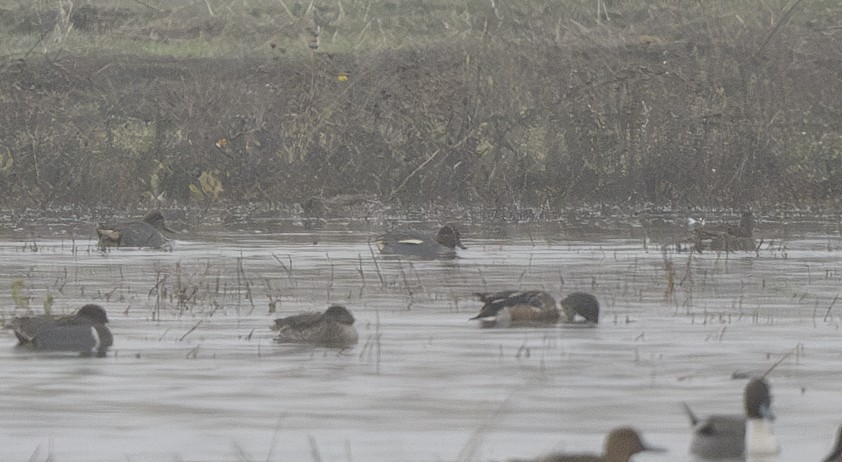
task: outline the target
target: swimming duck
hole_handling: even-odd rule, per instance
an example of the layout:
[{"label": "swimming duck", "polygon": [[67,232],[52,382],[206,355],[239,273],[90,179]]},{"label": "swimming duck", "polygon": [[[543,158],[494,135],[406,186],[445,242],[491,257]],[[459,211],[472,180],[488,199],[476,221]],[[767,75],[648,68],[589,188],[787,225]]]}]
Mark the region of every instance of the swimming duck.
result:
[{"label": "swimming duck", "polygon": [[[533,460],[530,462],[629,462],[632,456],[640,452],[646,451],[657,452],[664,452],[663,449],[650,446],[644,442],[637,431],[630,427],[620,427],[612,430],[606,438],[604,445],[603,454],[599,455],[591,454],[571,454],[555,453],[546,455]],[[527,462],[522,460],[518,461],[509,462]]]},{"label": "swimming duck", "polygon": [[445,225],[439,229],[435,235],[412,230],[395,230],[379,236],[374,240],[381,253],[408,256],[425,259],[432,259],[440,257],[455,257],[455,247],[463,249],[467,248],[461,241],[460,232],[452,225]]},{"label": "swimming duck", "polygon": [[144,216],[142,221],[132,221],[120,223],[113,225],[100,225],[97,229],[100,247],[133,247],[160,248],[165,246],[169,241],[161,232],[175,233],[167,227],[163,215],[158,211],[151,211]]},{"label": "swimming duck", "polygon": [[101,306],[93,304],[86,304],[72,315],[58,317],[48,316],[16,317],[6,324],[5,328],[13,330],[18,340],[20,346],[39,351],[62,351],[77,352],[87,355],[105,356],[108,348],[113,345],[113,337],[109,329],[104,325],[108,323],[106,312]]},{"label": "swimming duck", "polygon": [[299,314],[275,320],[272,329],[277,331],[276,342],[283,343],[304,343],[332,347],[344,348],[355,345],[358,341],[358,334],[354,326],[354,318],[347,308],[341,305],[331,305],[324,313],[312,312]]},{"label": "swimming duck", "polygon": [[834,448],[832,451],[822,462],[842,462],[842,426],[840,426],[837,432],[836,440],[834,444]]},{"label": "swimming duck", "polygon": [[738,226],[729,225],[716,227],[706,226],[700,226],[693,229],[693,249],[700,253],[704,250],[723,251],[729,252],[734,251],[752,251],[756,250],[756,243],[753,237],[753,231],[754,221],[752,211],[744,211],[741,215],[740,222]]},{"label": "swimming duck", "polygon": [[[599,303],[593,295],[582,292],[574,292],[569,295],[561,302],[562,312],[560,313],[555,300],[549,293],[540,290],[518,291],[511,290],[493,293],[475,293],[476,297],[484,303],[478,315],[469,319],[474,320],[480,320],[481,327],[510,327],[529,326],[553,324],[559,321],[566,323],[597,323],[599,315]],[[585,320],[578,320],[577,315]]]},{"label": "swimming duck", "polygon": [[779,454],[780,448],[771,429],[772,418],[770,387],[764,378],[754,378],[745,387],[744,398],[745,415],[713,415],[702,420],[696,417],[685,402],[684,406],[693,427],[693,437],[690,450],[692,454],[708,459],[739,458],[745,456],[769,456]]}]

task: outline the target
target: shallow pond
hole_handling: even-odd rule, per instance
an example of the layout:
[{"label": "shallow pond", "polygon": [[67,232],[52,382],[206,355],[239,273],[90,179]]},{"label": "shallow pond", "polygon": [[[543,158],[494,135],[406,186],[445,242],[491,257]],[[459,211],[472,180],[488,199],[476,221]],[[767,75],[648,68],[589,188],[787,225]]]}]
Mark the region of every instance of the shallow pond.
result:
[{"label": "shallow pond", "polygon": [[[770,372],[782,461],[820,460],[829,450],[842,416],[842,301],[837,302],[842,274],[840,242],[834,222],[799,228],[766,221],[758,233],[770,236],[757,253],[719,254],[663,253],[647,227],[570,232],[551,225],[471,226],[463,232],[468,249],[449,261],[402,261],[375,256],[368,242],[380,225],[351,226],[336,219],[314,232],[294,223],[238,229],[237,225],[180,232],[171,252],[144,250],[98,251],[83,226],[69,233],[53,227],[8,227],[0,236],[0,297],[4,319],[30,309],[39,314],[47,297],[54,297],[53,312],[70,312],[89,301],[107,308],[116,345],[105,359],[18,352],[12,332],[2,330],[0,352],[4,378],[0,384],[0,460],[108,461],[112,460],[479,461],[535,456],[551,450],[597,451],[610,428],[633,423],[650,443],[669,449],[667,454],[639,454],[635,461],[689,461],[689,424],[680,404],[686,400],[698,414],[741,411],[743,381],[733,374]],[[577,289],[593,292],[602,301],[602,324],[596,329],[547,328],[482,330],[468,319],[480,308],[471,293],[510,288],[545,289],[558,296]],[[356,317],[361,339],[356,348],[341,351],[274,344],[269,326],[275,317],[324,308],[330,303],[345,303]],[[670,273],[675,289],[667,292]]]}]

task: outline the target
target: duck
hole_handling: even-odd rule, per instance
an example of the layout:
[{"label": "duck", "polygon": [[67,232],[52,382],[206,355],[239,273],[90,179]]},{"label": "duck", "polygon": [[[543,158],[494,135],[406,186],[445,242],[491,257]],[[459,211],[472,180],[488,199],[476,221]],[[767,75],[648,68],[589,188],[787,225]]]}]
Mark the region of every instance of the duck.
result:
[{"label": "duck", "polygon": [[554,324],[560,321],[564,323],[594,325],[598,323],[599,313],[599,303],[593,295],[583,292],[574,292],[568,295],[561,303],[562,311],[558,309],[554,297],[546,291],[538,290],[519,291],[514,289],[508,291],[484,293],[478,292],[474,294],[478,300],[485,303],[478,314],[469,320],[480,320],[480,326],[486,328],[536,326]]},{"label": "duck", "polygon": [[[529,460],[529,462],[629,462],[635,454],[646,451],[655,452],[665,452],[663,448],[654,447],[645,443],[637,430],[631,427],[619,427],[610,431],[605,440],[603,452],[601,455],[591,454],[575,454],[553,453]],[[508,462],[527,462],[526,460],[512,460]]]},{"label": "duck", "polygon": [[414,230],[394,230],[376,237],[375,242],[381,254],[408,256],[422,259],[451,258],[456,257],[455,248],[464,249],[468,248],[461,242],[461,235],[458,229],[453,225],[444,225],[434,235]]},{"label": "duck", "polygon": [[146,214],[141,221],[130,221],[111,225],[103,224],[96,229],[100,247],[128,247],[151,248],[163,248],[170,242],[161,232],[175,233],[167,227],[164,217],[157,209]]},{"label": "duck", "polygon": [[842,462],[842,426],[840,426],[837,431],[837,435],[832,452],[825,458],[824,458],[822,462]]},{"label": "duck", "polygon": [[703,250],[722,251],[728,252],[737,251],[753,251],[757,249],[756,243],[753,236],[754,219],[752,211],[743,211],[738,227],[730,224],[724,226],[698,226],[693,229],[693,249],[700,254]]},{"label": "duck", "polygon": [[18,340],[18,346],[37,351],[56,351],[77,352],[83,355],[105,356],[108,348],[113,345],[113,337],[107,325],[108,319],[105,309],[95,304],[86,304],[80,308],[72,315],[57,317],[47,315],[39,316],[17,317],[6,323],[5,328],[13,330]]},{"label": "duck", "polygon": [[685,402],[684,407],[693,428],[693,433],[690,451],[694,455],[707,459],[715,459],[774,456],[780,452],[780,447],[771,429],[771,422],[774,417],[771,410],[771,401],[770,386],[763,377],[750,379],[744,390],[744,401],[745,415],[712,415],[704,419],[699,419]]},{"label": "duck", "polygon": [[358,334],[354,325],[355,319],[348,309],[341,305],[330,305],[324,313],[314,312],[302,313],[275,320],[271,330],[278,331],[274,341],[281,343],[292,343],[309,344],[329,347],[346,348],[355,345],[358,341]]}]

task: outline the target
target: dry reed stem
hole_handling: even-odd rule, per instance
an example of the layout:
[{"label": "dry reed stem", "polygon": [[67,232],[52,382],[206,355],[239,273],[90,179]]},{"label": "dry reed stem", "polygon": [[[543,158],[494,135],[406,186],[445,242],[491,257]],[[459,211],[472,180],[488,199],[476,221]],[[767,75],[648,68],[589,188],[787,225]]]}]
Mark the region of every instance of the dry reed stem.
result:
[{"label": "dry reed stem", "polygon": [[799,342],[795,347],[790,350],[779,359],[760,376],[764,378],[769,374],[780,364],[786,359],[793,354],[799,351],[803,348],[803,342]]},{"label": "dry reed stem", "polygon": [[311,456],[314,462],[323,462],[318,447],[317,443],[315,439],[312,435],[308,435],[308,439],[310,447]]},{"label": "dry reed stem", "polygon": [[381,283],[381,287],[385,287],[385,282],[382,273],[381,273],[377,259],[373,251],[373,249],[369,241],[368,246],[369,250],[372,257],[375,268],[379,279]]},{"label": "dry reed stem", "polygon": [[278,421],[275,427],[271,440],[270,445],[266,458],[266,462],[269,462],[273,460],[273,452],[277,444],[280,433],[282,427],[282,423],[285,416],[281,415],[278,419]]},{"label": "dry reed stem", "polygon": [[829,316],[834,305],[837,301],[839,298],[839,294],[837,293],[828,307],[826,311],[825,315],[823,319],[823,322],[827,322]]},{"label": "dry reed stem", "polygon": [[180,342],[184,340],[188,335],[198,328],[199,325],[202,324],[203,320],[200,320],[184,334],[180,337],[178,341]]}]

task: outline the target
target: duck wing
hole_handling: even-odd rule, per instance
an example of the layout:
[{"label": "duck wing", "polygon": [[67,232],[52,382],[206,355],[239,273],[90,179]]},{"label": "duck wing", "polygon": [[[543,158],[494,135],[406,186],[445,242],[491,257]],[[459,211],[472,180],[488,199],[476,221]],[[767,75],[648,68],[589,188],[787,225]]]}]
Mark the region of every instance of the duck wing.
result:
[{"label": "duck wing", "polygon": [[25,344],[30,343],[45,330],[55,323],[55,319],[42,316],[32,316],[30,317],[17,317],[6,323],[5,328],[13,330],[18,340],[19,344]]},{"label": "duck wing", "polygon": [[481,309],[479,314],[471,319],[477,319],[496,316],[501,310],[518,306],[528,310],[531,307],[542,309],[546,308],[547,304],[555,304],[554,299],[547,292],[535,290],[527,291],[520,291],[510,290],[490,293],[482,293],[478,292],[474,294],[484,305]]},{"label": "duck wing", "polygon": [[700,457],[709,459],[740,458],[745,450],[746,428],[746,420],[744,416],[738,415],[713,415],[701,420],[694,426],[690,452]]},{"label": "duck wing", "polygon": [[299,330],[310,329],[319,325],[322,320],[322,313],[314,312],[307,313],[303,313],[275,320],[272,329],[277,331],[286,330]]},{"label": "duck wing", "polygon": [[97,233],[100,240],[104,245],[115,245],[125,247],[141,247],[158,248],[163,246],[167,243],[167,239],[154,227],[146,222],[138,221],[133,221],[110,226],[103,226],[97,229]]}]

